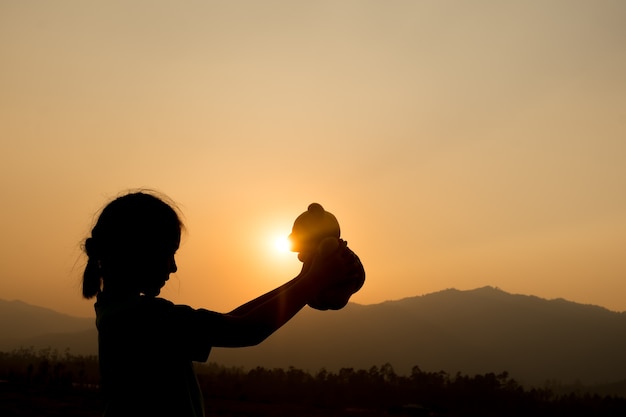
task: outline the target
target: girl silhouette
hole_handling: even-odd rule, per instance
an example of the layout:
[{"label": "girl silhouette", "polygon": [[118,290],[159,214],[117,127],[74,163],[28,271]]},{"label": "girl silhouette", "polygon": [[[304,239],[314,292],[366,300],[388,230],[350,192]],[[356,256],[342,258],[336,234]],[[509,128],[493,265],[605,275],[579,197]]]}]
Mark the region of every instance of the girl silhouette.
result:
[{"label": "girl silhouette", "polygon": [[175,304],[157,296],[171,274],[177,271],[175,255],[179,245],[183,226],[175,207],[152,193],[137,192],[124,195],[112,201],[103,209],[84,246],[88,259],[83,278],[83,296],[88,299],[97,297],[95,305],[101,379],[106,417],[129,416],[204,416],[202,398],[192,366],[192,361],[206,362],[212,347],[237,347],[257,345],[289,320],[314,297],[362,268],[357,257],[342,240],[338,250],[327,256],[320,255],[305,263],[300,274],[283,285],[227,313],[222,313]]}]

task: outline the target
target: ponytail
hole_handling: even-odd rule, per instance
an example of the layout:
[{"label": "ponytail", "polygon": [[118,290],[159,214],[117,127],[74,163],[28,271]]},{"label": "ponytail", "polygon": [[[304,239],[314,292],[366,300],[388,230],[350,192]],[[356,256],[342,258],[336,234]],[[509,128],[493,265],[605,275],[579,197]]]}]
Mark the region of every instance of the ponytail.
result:
[{"label": "ponytail", "polygon": [[92,259],[89,259],[85,268],[83,276],[82,292],[84,298],[89,299],[94,297],[100,292],[101,288],[101,282],[100,269],[98,265],[98,262]]},{"label": "ponytail", "polygon": [[89,299],[97,295],[101,290],[101,274],[98,257],[96,256],[95,243],[93,238],[89,238],[85,240],[84,249],[88,257],[88,261],[83,274],[82,293],[84,298]]}]

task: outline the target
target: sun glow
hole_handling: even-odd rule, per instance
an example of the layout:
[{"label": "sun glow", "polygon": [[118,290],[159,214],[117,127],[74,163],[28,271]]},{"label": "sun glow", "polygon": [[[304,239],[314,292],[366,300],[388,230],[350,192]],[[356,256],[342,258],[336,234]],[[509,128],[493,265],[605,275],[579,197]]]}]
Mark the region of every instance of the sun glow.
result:
[{"label": "sun glow", "polygon": [[287,237],[288,236],[279,236],[274,238],[274,248],[277,252],[281,253],[285,253],[290,252],[290,243]]}]

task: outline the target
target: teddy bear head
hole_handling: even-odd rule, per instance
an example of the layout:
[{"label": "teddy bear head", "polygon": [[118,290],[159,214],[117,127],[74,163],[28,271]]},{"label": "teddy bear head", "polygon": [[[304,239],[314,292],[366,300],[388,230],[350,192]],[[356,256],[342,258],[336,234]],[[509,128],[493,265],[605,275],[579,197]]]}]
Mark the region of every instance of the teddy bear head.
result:
[{"label": "teddy bear head", "polygon": [[298,252],[298,258],[304,262],[313,251],[317,250],[323,240],[330,237],[337,239],[340,237],[340,229],[339,224],[335,216],[329,212],[325,211],[323,207],[317,203],[311,203],[306,211],[297,217],[292,228],[292,233],[288,236],[291,251]]}]

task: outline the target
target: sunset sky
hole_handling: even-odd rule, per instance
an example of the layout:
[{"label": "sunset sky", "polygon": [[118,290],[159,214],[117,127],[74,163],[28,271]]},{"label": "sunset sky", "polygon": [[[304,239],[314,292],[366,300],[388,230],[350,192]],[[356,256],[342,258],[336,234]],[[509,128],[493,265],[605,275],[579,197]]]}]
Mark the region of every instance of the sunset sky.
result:
[{"label": "sunset sky", "polygon": [[351,300],[365,305],[453,288],[464,290],[490,285],[511,292],[599,305],[626,312],[626,2],[618,0],[422,1],[333,1],[0,0],[0,296],[83,316],[93,316],[93,302],[80,298],[80,280],[85,260],[80,248],[102,206],[123,191],[142,187],[158,190],[179,203],[187,229],[178,256],[178,270],[161,294],[174,301],[225,312],[298,274],[300,263],[295,254],[278,252],[274,240],[289,233],[294,219],[314,200],[338,216],[343,236],[362,259],[367,272],[366,286]]}]

